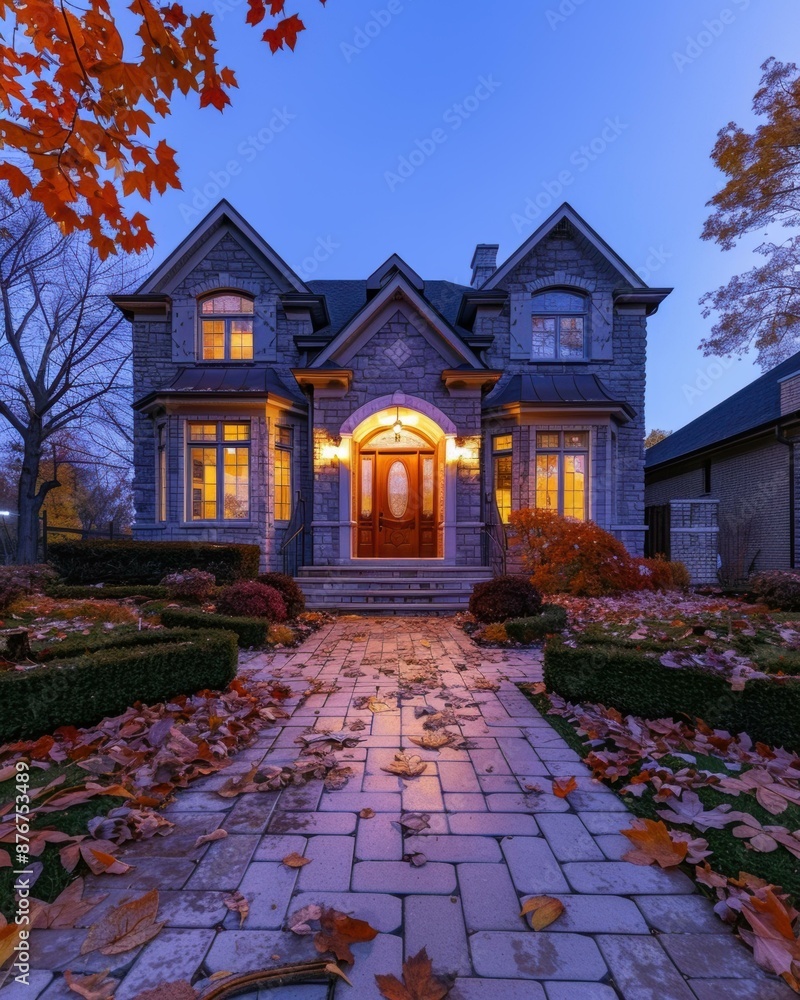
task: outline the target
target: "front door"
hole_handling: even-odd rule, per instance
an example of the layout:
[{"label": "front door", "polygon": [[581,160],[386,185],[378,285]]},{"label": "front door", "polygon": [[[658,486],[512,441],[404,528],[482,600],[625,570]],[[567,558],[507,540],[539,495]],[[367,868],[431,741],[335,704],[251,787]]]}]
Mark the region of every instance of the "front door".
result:
[{"label": "front door", "polygon": [[435,460],[433,451],[409,450],[362,452],[360,458],[361,465],[358,534],[358,556],[388,559],[433,558],[437,555],[434,476]]}]

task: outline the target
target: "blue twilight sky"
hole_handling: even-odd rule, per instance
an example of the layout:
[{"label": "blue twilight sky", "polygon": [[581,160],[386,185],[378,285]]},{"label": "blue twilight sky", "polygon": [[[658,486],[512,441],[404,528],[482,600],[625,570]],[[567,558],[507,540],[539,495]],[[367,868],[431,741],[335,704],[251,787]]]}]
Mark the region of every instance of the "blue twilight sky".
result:
[{"label": "blue twilight sky", "polygon": [[[184,188],[146,206],[157,241],[156,260],[169,253],[222,195],[227,198],[304,278],[365,277],[394,251],[423,276],[468,283],[471,256],[476,242],[499,243],[502,260],[563,200],[567,200],[651,284],[676,288],[650,324],[647,425],[676,429],[740,388],[758,373],[750,359],[721,363],[703,357],[696,346],[712,324],[701,316],[698,297],[754,263],[750,246],[725,253],[699,239],[707,202],[721,182],[708,157],[718,129],[729,121],[752,123],[751,103],[765,58],[797,59],[799,38],[796,0],[508,0],[499,3],[408,0],[303,0],[297,8],[310,29],[300,36],[296,52],[270,56],[257,31],[245,26],[246,0],[205,0],[216,17],[222,57],[238,72],[240,87],[225,113],[196,110],[196,97],[179,106],[161,131],[178,151]],[[399,168],[419,143],[431,155],[411,157],[419,166]]]}]

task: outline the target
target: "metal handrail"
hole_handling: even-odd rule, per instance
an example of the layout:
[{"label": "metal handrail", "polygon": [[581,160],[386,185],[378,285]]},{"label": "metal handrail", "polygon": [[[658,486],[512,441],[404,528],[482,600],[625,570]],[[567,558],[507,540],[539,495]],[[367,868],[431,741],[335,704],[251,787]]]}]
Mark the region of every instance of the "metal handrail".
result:
[{"label": "metal handrail", "polygon": [[485,521],[482,531],[483,536],[491,543],[484,551],[484,563],[491,567],[494,576],[505,575],[507,564],[507,549],[508,545],[506,530],[501,518],[494,494],[490,491],[485,494]]},{"label": "metal handrail", "polygon": [[287,527],[287,535],[280,547],[280,552],[283,558],[283,572],[294,577],[298,568],[306,563],[306,524],[305,501],[302,495],[298,490],[292,516]]}]

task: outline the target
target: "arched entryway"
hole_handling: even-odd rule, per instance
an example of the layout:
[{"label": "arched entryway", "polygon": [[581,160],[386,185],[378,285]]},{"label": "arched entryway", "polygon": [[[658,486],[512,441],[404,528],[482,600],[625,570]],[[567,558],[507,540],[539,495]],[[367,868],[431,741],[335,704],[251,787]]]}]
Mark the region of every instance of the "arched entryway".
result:
[{"label": "arched entryway", "polygon": [[399,392],[366,405],[352,415],[342,429],[342,438],[351,437],[349,497],[345,498],[351,513],[351,554],[353,559],[408,560],[444,559],[448,553],[448,522],[452,520],[454,486],[448,467],[448,440],[455,438],[455,427],[446,415],[431,404]]}]

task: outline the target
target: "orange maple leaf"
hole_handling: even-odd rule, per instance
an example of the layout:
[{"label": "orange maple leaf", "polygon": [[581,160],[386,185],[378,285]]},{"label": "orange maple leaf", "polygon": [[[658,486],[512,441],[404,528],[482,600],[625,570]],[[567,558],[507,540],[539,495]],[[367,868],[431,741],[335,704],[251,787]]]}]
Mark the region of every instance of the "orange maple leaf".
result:
[{"label": "orange maple leaf", "polygon": [[625,854],[623,859],[638,865],[650,865],[656,863],[662,868],[674,867],[681,863],[686,857],[689,845],[684,841],[675,841],[670,837],[670,833],[663,821],[655,821],[648,819],[636,819],[632,828],[620,831],[634,844],[634,849]]},{"label": "orange maple leaf", "polygon": [[559,778],[553,780],[552,785],[553,793],[560,798],[565,798],[570,794],[577,789],[577,782],[575,777]]}]

